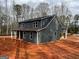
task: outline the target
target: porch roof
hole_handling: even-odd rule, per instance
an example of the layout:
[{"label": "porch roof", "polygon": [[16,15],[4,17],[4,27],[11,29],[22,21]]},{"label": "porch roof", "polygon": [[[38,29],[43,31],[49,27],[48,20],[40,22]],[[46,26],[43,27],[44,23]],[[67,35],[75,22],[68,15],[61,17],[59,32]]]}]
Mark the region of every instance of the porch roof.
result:
[{"label": "porch roof", "polygon": [[13,29],[13,31],[38,31],[38,29],[23,29],[17,28],[19,29]]},{"label": "porch roof", "polygon": [[55,17],[53,16],[55,15],[51,16],[53,15],[49,16],[47,16],[35,18],[26,20],[20,22],[18,23],[23,23],[36,21],[45,20],[51,18]]}]

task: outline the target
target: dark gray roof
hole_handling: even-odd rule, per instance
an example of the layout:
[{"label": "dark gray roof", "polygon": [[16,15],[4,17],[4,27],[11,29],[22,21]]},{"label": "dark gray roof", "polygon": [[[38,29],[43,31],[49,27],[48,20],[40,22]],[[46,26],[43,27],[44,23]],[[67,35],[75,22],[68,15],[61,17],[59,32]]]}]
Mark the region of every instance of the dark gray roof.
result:
[{"label": "dark gray roof", "polygon": [[15,28],[17,29],[13,29],[13,31],[38,31],[38,29],[27,29]]},{"label": "dark gray roof", "polygon": [[[43,17],[42,20],[44,18],[44,19],[48,18],[46,19],[50,18],[51,20],[45,27],[38,29],[40,28],[34,29],[27,29],[29,28],[25,29],[21,28],[14,29],[14,31],[40,31],[47,28],[51,22],[56,16],[54,15],[55,16],[51,16]],[[30,22],[33,20],[30,20],[21,22],[19,23],[28,22],[30,21]],[[35,20],[40,18],[35,18],[33,21],[37,21]],[[40,20],[41,20],[41,19],[40,19]]]},{"label": "dark gray roof", "polygon": [[53,16],[55,15],[51,16],[47,16],[35,18],[26,20],[19,22],[20,23],[30,22],[37,21],[45,20],[51,18],[55,17]]},{"label": "dark gray roof", "polygon": [[[55,15],[51,16],[48,16],[36,18],[27,20],[20,22],[18,23],[23,23],[30,22],[43,20],[47,19],[51,19],[51,20],[45,27],[38,29],[40,28],[36,29],[27,29],[29,28],[25,29],[18,28],[13,30],[16,31],[40,31],[47,28],[51,22],[54,18],[57,18],[57,16]],[[56,19],[58,22],[60,26],[61,24],[61,28],[64,29],[65,29],[65,28],[64,24],[57,19]]]}]

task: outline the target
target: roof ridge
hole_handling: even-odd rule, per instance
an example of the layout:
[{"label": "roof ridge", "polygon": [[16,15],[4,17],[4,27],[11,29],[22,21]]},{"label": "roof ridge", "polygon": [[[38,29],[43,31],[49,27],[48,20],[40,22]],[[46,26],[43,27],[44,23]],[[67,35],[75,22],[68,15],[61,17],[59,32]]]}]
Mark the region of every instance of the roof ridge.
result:
[{"label": "roof ridge", "polygon": [[42,20],[52,16],[50,15],[42,17],[41,17],[30,19],[19,22],[19,23],[26,22],[38,20]]}]

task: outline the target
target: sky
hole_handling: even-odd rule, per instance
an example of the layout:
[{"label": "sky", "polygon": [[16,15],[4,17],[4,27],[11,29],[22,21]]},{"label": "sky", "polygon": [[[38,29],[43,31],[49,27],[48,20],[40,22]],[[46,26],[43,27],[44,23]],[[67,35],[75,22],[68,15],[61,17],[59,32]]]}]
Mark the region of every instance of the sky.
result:
[{"label": "sky", "polygon": [[73,15],[74,14],[79,14],[79,0],[18,0],[20,1],[16,0],[17,3],[23,3],[27,2],[25,3],[31,2],[35,2],[33,3],[37,2],[35,3],[44,2],[48,2],[50,4],[57,4],[58,5],[62,3],[60,2],[64,2],[68,8],[69,8]]},{"label": "sky", "polygon": [[[72,12],[72,14],[79,14],[79,0],[14,0],[15,2],[19,4],[22,4],[22,3],[29,3],[30,4],[32,2],[35,4],[35,3],[39,3],[39,2],[48,2],[50,5],[57,4],[57,5],[60,5],[63,1],[67,7],[70,9],[71,12]],[[11,0],[8,0],[8,3],[10,5],[12,3],[10,2]],[[4,4],[4,0],[2,0]],[[30,3],[29,3],[30,2]]]}]

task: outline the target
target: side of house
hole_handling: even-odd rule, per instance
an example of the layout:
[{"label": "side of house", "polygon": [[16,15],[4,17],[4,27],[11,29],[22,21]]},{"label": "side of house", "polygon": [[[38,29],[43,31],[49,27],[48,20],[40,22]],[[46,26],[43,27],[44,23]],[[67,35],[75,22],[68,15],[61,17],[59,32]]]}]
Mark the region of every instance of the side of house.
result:
[{"label": "side of house", "polygon": [[[36,43],[37,41],[37,29],[43,28],[44,27],[51,21],[52,17],[49,17],[45,18],[41,18],[43,19],[39,18],[38,19],[34,21],[35,20],[26,22],[24,21],[25,22],[20,22],[19,24],[19,28],[24,30],[25,28],[25,31],[20,31],[20,33],[20,34],[24,34],[22,35],[20,35],[21,37],[23,40],[30,42]],[[41,39],[39,34],[39,38],[38,36],[39,39],[40,37],[39,42],[42,38]],[[17,34],[18,38],[19,36],[19,34]],[[41,32],[40,30],[39,32]],[[19,32],[16,32],[18,33],[19,33]],[[40,19],[40,20],[39,21],[39,19]],[[29,30],[26,30],[27,29]]]},{"label": "side of house", "polygon": [[24,21],[19,23],[19,27],[23,29],[28,29],[26,28],[31,29],[39,29],[45,27],[50,21],[52,17],[51,15],[51,17],[41,18],[36,18],[36,20],[34,20],[32,19],[31,21],[27,20],[29,21]]},{"label": "side of house", "polygon": [[58,39],[62,36],[60,36],[61,32],[61,27],[59,23],[58,22],[57,18],[55,17],[46,29],[41,30],[39,33],[39,42],[43,43],[46,42],[53,41]]},{"label": "side of house", "polygon": [[19,23],[19,27],[17,31],[16,29],[17,33],[17,37],[21,36],[20,37],[20,38],[26,41],[34,43],[45,43],[51,41],[56,40],[60,38],[61,28],[61,27],[56,16],[47,16],[49,17],[37,18],[31,20],[20,22]]}]

